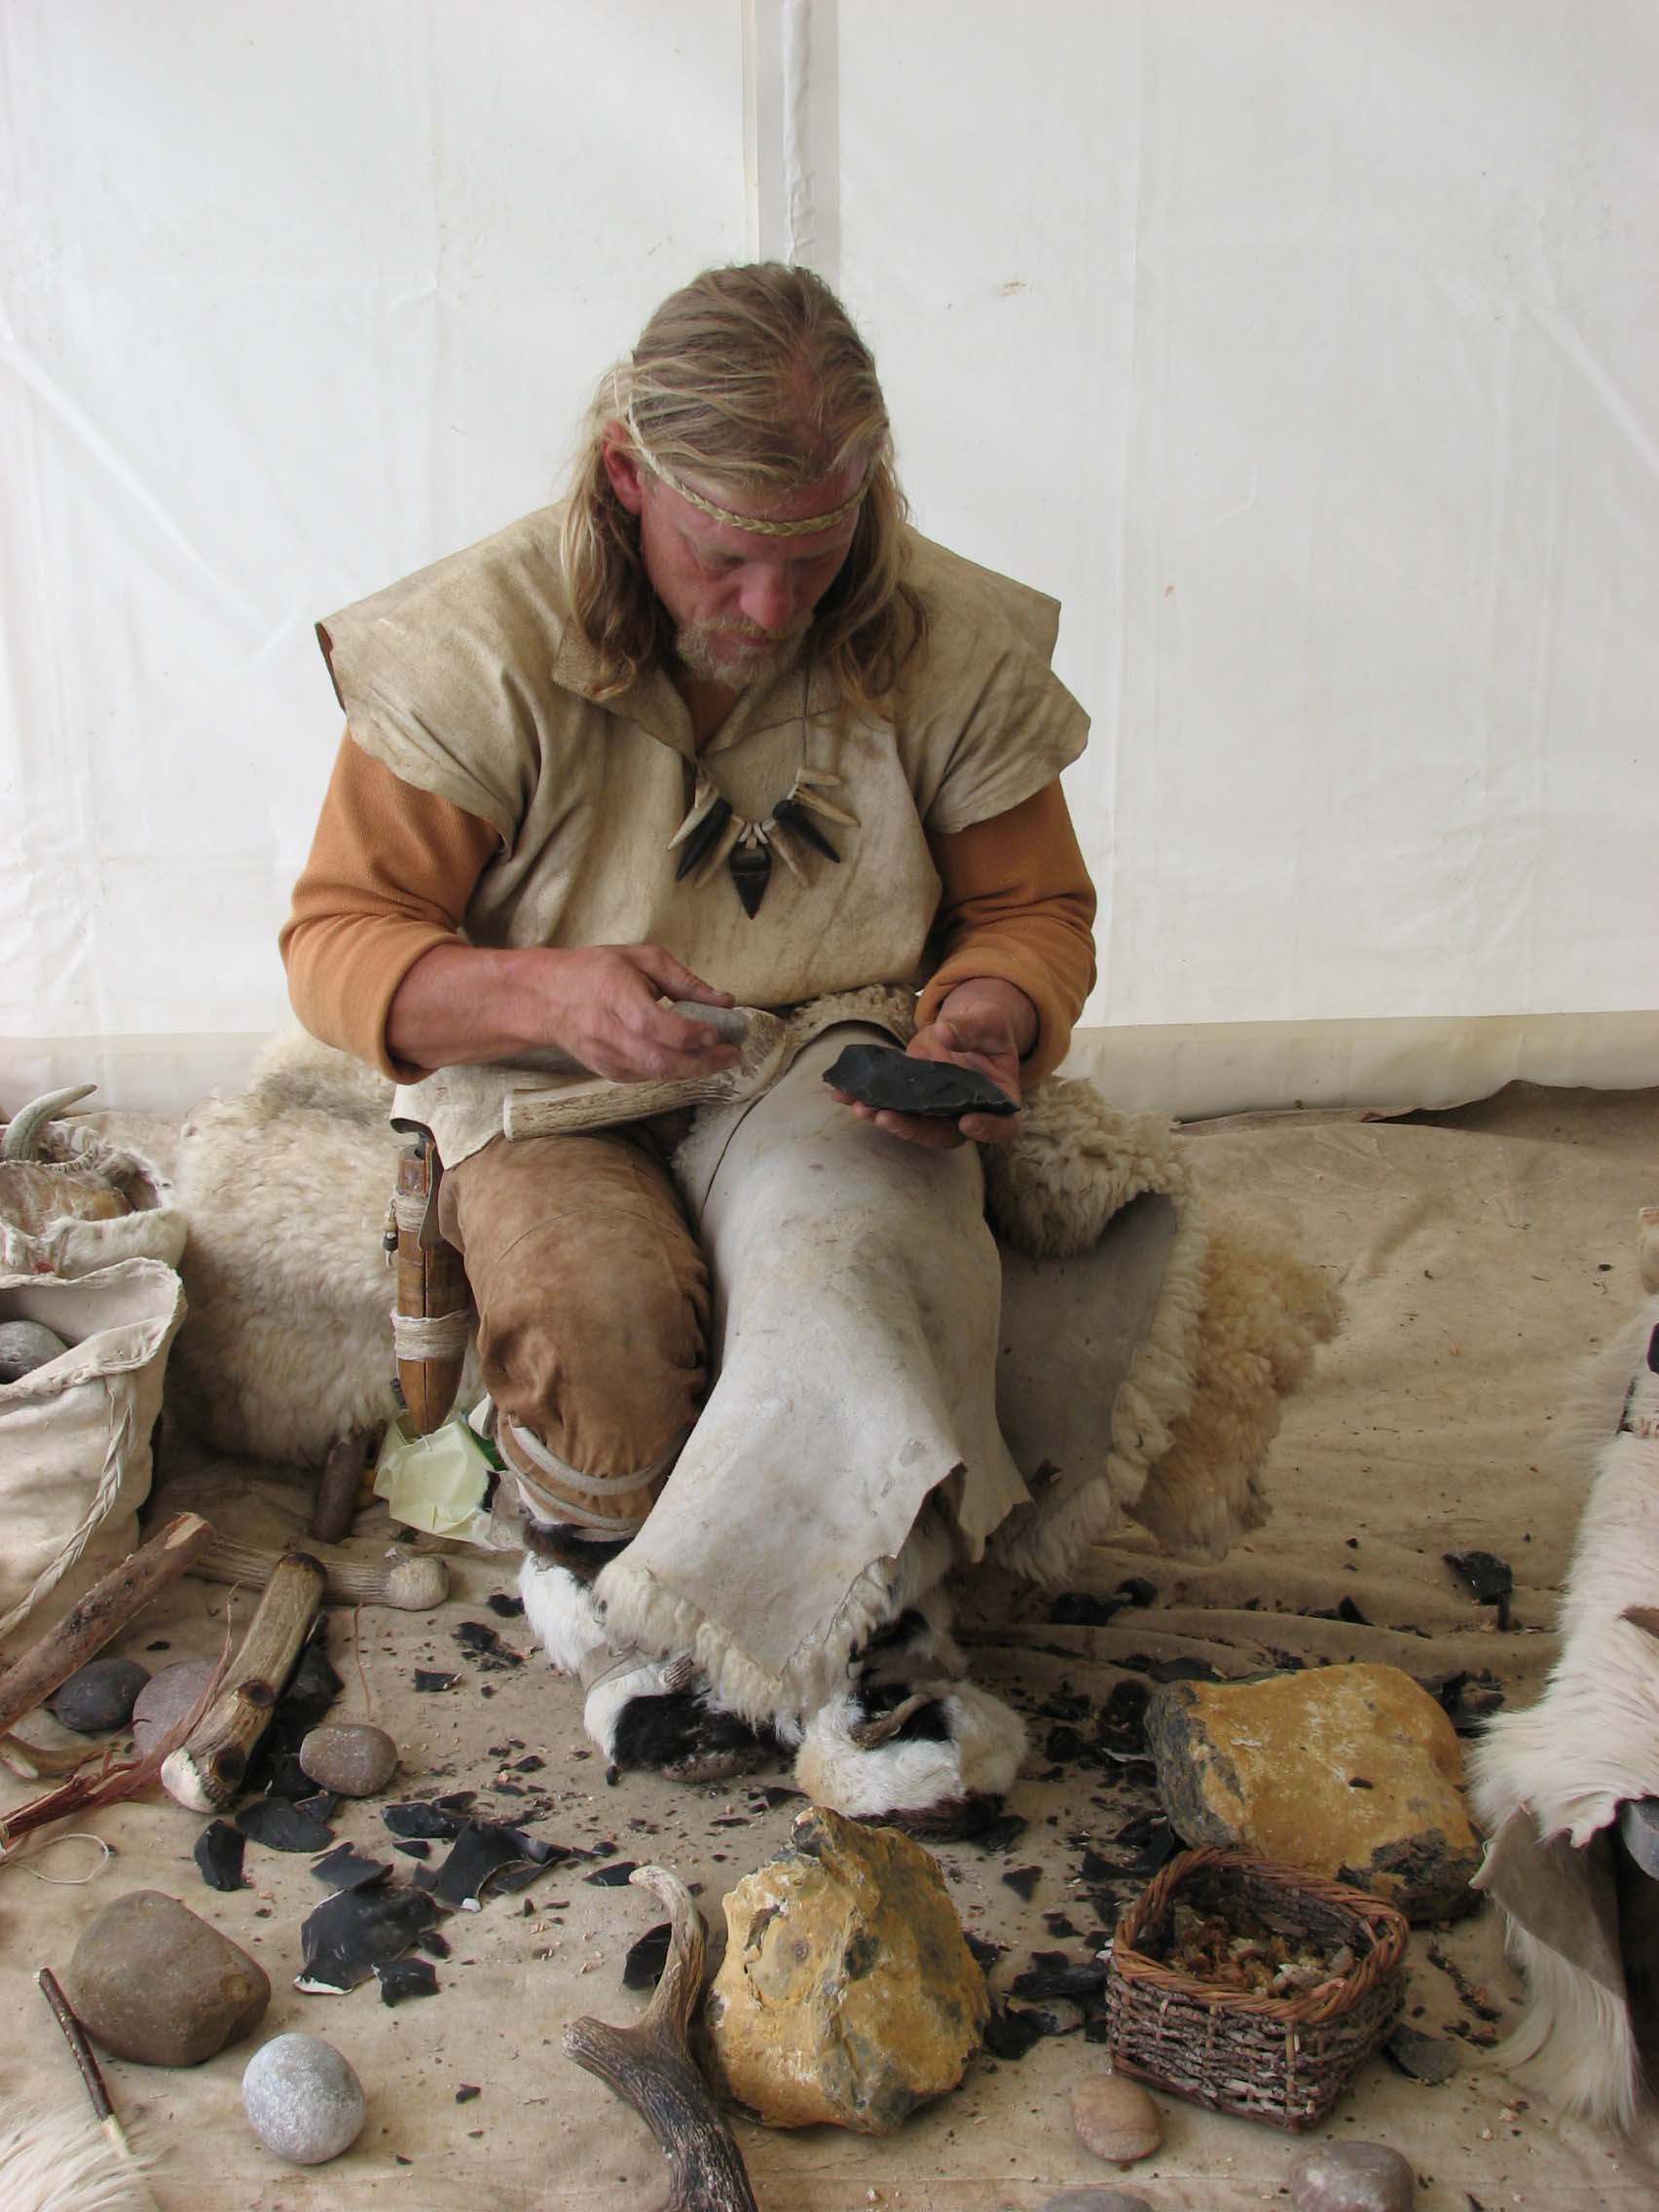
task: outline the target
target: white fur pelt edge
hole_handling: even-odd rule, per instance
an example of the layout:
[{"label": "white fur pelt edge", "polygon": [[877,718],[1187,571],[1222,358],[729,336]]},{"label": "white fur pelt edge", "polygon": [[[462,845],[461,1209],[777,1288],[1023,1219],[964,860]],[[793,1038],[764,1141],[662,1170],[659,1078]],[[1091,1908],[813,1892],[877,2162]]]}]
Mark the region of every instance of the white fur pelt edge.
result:
[{"label": "white fur pelt edge", "polygon": [[[1541,1840],[1564,1833],[1579,1849],[1613,1821],[1623,1800],[1659,1794],[1659,1640],[1621,1616],[1631,1606],[1659,1607],[1659,1439],[1617,1434],[1623,1398],[1659,1318],[1656,1295],[1587,1370],[1553,1451],[1569,1479],[1595,1469],[1560,1610],[1562,1651],[1536,1706],[1496,1716],[1472,1753],[1470,1768],[1474,1810],[1493,1835],[1514,1813],[1528,1808]],[[1505,1918],[1508,1945],[1528,1986],[1525,2008],[1513,2034],[1491,2054],[1495,2065],[1569,2111],[1629,2131],[1645,2092],[1634,2027],[1625,2003],[1570,1961]]]},{"label": "white fur pelt edge", "polygon": [[[1161,1116],[1116,1114],[1090,1084],[1052,1079],[1032,1091],[1018,1141],[985,1149],[988,1210],[999,1236],[1038,1259],[1088,1251],[1116,1212],[1142,1191],[1166,1192],[1178,1204],[1178,1233],[1157,1316],[1119,1396],[1101,1463],[1054,1486],[994,1551],[1001,1564],[1050,1584],[1064,1579],[1091,1544],[1131,1515],[1172,1548],[1218,1554],[1264,1516],[1259,1474],[1288,1392],[1337,1320],[1335,1292],[1266,1222],[1196,1198],[1181,1142]],[[380,1244],[401,1139],[387,1124],[391,1087],[380,1074],[294,1030],[268,1045],[246,1092],[201,1105],[180,1131],[176,1199],[190,1226],[181,1266],[191,1311],[170,1358],[167,1408],[211,1448],[282,1463],[319,1464],[339,1436],[383,1424],[395,1413],[388,1316],[395,1289]],[[461,1392],[481,1389],[470,1358]]]},{"label": "white fur pelt edge", "polygon": [[1268,1512],[1260,1476],[1287,1396],[1304,1379],[1317,1346],[1336,1332],[1342,1308],[1325,1273],[1300,1257],[1280,1231],[1243,1209],[1198,1197],[1182,1141],[1164,1117],[1119,1113],[1090,1083],[1053,1079],[1031,1093],[1020,1137],[1012,1147],[984,1147],[988,1213],[1000,1239],[1036,1259],[1070,1259],[1093,1248],[1118,1211],[1144,1193],[1161,1193],[1176,1204],[1176,1231],[1156,1311],[1117,1395],[1100,1464],[1067,1470],[993,1536],[988,1554],[996,1564],[1050,1588],[1065,1582],[1089,1547],[1132,1518],[1172,1550],[1220,1556]]},{"label": "white fur pelt edge", "polygon": [[132,2166],[125,2162],[84,2108],[63,2111],[43,2108],[10,2113],[0,2120],[0,2203],[7,2212],[137,2212],[149,2201],[134,2185]]}]

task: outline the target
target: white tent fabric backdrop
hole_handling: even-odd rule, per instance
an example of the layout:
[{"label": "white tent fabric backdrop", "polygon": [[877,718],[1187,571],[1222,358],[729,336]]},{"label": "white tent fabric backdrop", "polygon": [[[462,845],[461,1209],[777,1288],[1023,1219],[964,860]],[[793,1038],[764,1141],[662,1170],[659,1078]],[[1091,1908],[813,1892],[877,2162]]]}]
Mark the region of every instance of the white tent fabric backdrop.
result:
[{"label": "white tent fabric backdrop", "polygon": [[1619,1085],[1656,1082],[1653,702],[1659,695],[1658,141],[1659,18],[1645,0],[1197,0],[1104,7],[974,0],[294,0],[275,11],[182,0],[13,0],[0,14],[6,242],[1,264],[0,1112],[48,1085],[97,1078],[106,1103],[178,1108],[240,1075],[286,1005],[274,941],[340,731],[313,618],[542,502],[591,385],[661,295],[708,262],[793,251],[838,285],[877,350],[921,527],[1065,601],[1058,668],[1095,718],[1095,741],[1067,787],[1102,894],[1100,983],[1073,1056],[1125,1102],[1195,1114],[1296,1100],[1444,1104],[1513,1076]]}]

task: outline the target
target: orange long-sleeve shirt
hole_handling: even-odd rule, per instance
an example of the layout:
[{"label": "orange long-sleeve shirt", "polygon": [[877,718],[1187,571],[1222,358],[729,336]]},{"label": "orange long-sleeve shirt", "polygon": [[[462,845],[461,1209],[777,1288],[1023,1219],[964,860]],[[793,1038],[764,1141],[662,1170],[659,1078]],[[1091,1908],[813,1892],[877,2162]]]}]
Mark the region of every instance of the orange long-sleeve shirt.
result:
[{"label": "orange long-sleeve shirt", "polygon": [[[311,851],[279,939],[294,1011],[310,1032],[404,1081],[418,1074],[389,1057],[385,1037],[390,1003],[411,968],[431,947],[457,940],[475,885],[498,841],[494,828],[451,802],[404,782],[351,742],[349,730],[342,742]],[[935,931],[943,958],[921,994],[919,1018],[927,1020],[952,986],[977,977],[997,977],[1020,988],[1038,1010],[1040,1035],[1022,1069],[1028,1083],[1057,1066],[1094,977],[1092,927],[1096,901],[1057,780],[1007,812],[958,832],[930,834],[930,849],[943,888]]]}]

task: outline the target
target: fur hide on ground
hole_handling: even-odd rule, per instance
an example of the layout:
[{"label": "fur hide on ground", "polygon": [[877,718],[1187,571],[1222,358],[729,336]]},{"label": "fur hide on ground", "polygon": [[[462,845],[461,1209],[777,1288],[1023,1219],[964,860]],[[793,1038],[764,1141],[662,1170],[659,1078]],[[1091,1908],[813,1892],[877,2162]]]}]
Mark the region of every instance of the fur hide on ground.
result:
[{"label": "fur hide on ground", "polygon": [[[1659,1436],[1620,1432],[1621,1414],[1659,1326],[1659,1295],[1655,1295],[1589,1369],[1557,1445],[1564,1466],[1578,1481],[1587,1467],[1594,1475],[1561,1608],[1562,1651],[1537,1706],[1496,1717],[1472,1757],[1473,1795],[1478,1817],[1494,1836],[1514,1814],[1529,1814],[1540,1842],[1563,1836],[1579,1852],[1609,1828],[1624,1801],[1659,1795],[1659,1636],[1625,1617],[1631,1607],[1659,1610]],[[1644,2087],[1637,2029],[1628,2000],[1506,1916],[1509,1946],[1527,1981],[1527,2004],[1515,2032],[1493,2055],[1497,2064],[1567,2109],[1628,2129],[1635,2121]],[[1659,1210],[1643,1210],[1642,1273],[1649,1292],[1659,1293]],[[1591,1882],[1611,1882],[1604,1866],[1589,1861]]]},{"label": "fur hide on ground", "polygon": [[132,2167],[123,2160],[83,2106],[64,2111],[11,2112],[0,2122],[0,2203],[7,2212],[139,2212],[147,2200],[135,2186]]}]

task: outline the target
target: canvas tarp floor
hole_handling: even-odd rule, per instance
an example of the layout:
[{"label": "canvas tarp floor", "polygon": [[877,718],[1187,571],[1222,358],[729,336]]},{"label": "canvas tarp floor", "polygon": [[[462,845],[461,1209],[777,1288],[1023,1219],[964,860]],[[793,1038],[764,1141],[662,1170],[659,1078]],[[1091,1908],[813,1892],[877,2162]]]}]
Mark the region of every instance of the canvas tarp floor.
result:
[{"label": "canvas tarp floor", "polygon": [[[1463,1668],[1496,1677],[1512,1701],[1535,1695],[1553,1649],[1551,1625],[1586,1477],[1551,1466],[1550,1432],[1575,1369],[1635,1307],[1635,1212],[1659,1197],[1659,1092],[1602,1095],[1517,1088],[1458,1112],[1385,1124],[1322,1115],[1239,1120],[1194,1135],[1205,1179],[1278,1215],[1344,1282],[1346,1323],[1287,1413],[1269,1469],[1272,1519],[1222,1564],[1172,1561],[1136,1536],[1101,1550],[1080,1586],[1110,1593],[1128,1574],[1150,1578],[1158,1597],[1093,1629],[1054,1623],[1048,1602],[1005,1583],[972,1592],[965,1604],[976,1677],[1032,1714],[1064,1686],[1099,1705],[1130,1660],[1204,1657],[1229,1676],[1273,1666],[1276,1658],[1387,1660],[1427,1680]],[[625,1950],[661,1914],[640,1890],[588,1883],[583,1862],[453,1922],[437,1998],[387,2009],[372,1983],[341,1998],[297,1993],[298,1923],[321,1896],[305,1860],[248,1847],[251,1887],[227,1897],[204,1888],[189,1858],[200,1822],[160,1801],[118,1808],[90,1821],[117,1855],[88,1887],[51,1887],[20,1863],[0,1870],[0,2105],[81,2095],[31,1977],[39,1964],[63,1965],[91,1914],[128,1888],[161,1887],[260,1957],[275,1990],[261,2035],[297,2028],[328,2036],[353,2062],[370,2097],[367,2129],[347,2159],[318,2169],[282,2168],[250,2136],[237,2095],[251,2042],[185,2073],[109,2064],[116,2105],[166,2162],[157,2194],[170,2207],[628,2207],[661,2200],[663,2164],[643,2124],[561,2054],[562,2026],[582,2012],[624,2023],[644,2005],[620,1983]],[[786,1839],[792,1811],[742,1783],[695,1790],[630,1774],[611,1788],[581,1735],[578,1693],[532,1651],[522,1622],[496,1622],[482,1602],[511,1582],[506,1564],[467,1554],[439,1614],[334,1613],[330,1648],[347,1684],[335,1716],[372,1715],[403,1748],[399,1793],[477,1788],[481,1810],[525,1818],[558,1841],[665,1864],[700,1889],[718,1946],[722,1893]],[[1163,2151],[1125,2176],[1103,2166],[1073,2140],[1068,2093],[1103,2062],[1102,2047],[1076,2035],[1042,2041],[1019,2062],[977,2059],[961,2087],[886,2139],[738,2127],[762,2208],[1031,2208],[1067,2185],[1129,2185],[1161,2212],[1230,2212],[1279,2200],[1298,2139],[1164,2099]],[[1424,2212],[1651,2205],[1659,2193],[1659,2127],[1622,2144],[1523,2098],[1467,2046],[1456,2080],[1431,2089],[1373,2061],[1325,2130],[1397,2145],[1419,2169]],[[1005,1985],[1038,1947],[1079,1955],[1101,1914],[1081,1874],[1083,1854],[1149,1802],[1143,1788],[1042,1755],[1050,1719],[1035,1718],[1033,1756],[1010,1802],[1029,1825],[1005,1852],[946,1844],[939,1855],[968,1926],[1008,1947],[992,1980]],[[1490,1906],[1442,1936],[1413,1933],[1410,2004],[1420,2027],[1479,2023],[1430,1945],[1511,2017],[1517,1995]],[[189,1467],[175,1449],[163,1499],[205,1504],[225,1530],[267,1540],[304,1524],[307,1492],[251,1466]],[[187,1581],[120,1641],[153,1666],[220,1649],[228,1593]],[[1473,1546],[1500,1553],[1515,1567],[1514,1627],[1505,1635],[1454,1584],[1441,1554]],[[456,1625],[479,1617],[500,1627],[525,1663],[486,1672],[456,1643]],[[374,1802],[342,1805],[336,1833],[384,1855],[385,1832]],[[34,1862],[43,1873],[79,1872],[89,1847],[67,1843]],[[416,1694],[416,1666],[460,1674],[454,1690]],[[1028,1902],[1002,1876],[1041,1867]],[[1349,1596],[1364,1624],[1322,1618]],[[1076,1940],[1048,1932],[1053,1912],[1074,1922]]]}]

